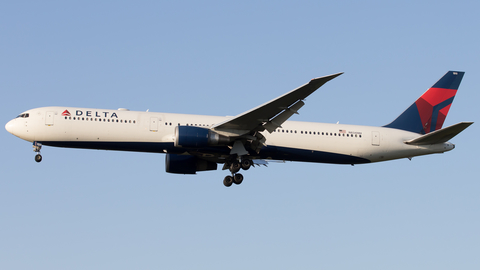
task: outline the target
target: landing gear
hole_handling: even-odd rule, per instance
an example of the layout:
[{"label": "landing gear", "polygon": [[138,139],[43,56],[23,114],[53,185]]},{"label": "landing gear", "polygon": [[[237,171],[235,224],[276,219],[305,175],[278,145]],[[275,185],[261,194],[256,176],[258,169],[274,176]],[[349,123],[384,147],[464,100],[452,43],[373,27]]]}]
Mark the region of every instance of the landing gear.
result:
[{"label": "landing gear", "polygon": [[242,174],[238,173],[231,176],[229,175],[224,178],[223,183],[226,187],[228,187],[232,186],[232,184],[240,185],[243,181],[244,178]]},{"label": "landing gear", "polygon": [[253,165],[253,161],[249,159],[243,159],[241,162],[241,166],[243,170],[247,170]]},{"label": "landing gear", "polygon": [[42,161],[42,157],[40,153],[41,147],[42,149],[42,144],[37,142],[33,142],[33,144],[34,152],[38,154],[35,155],[35,161],[38,163]]},{"label": "landing gear", "polygon": [[238,173],[234,175],[233,179],[233,183],[235,183],[237,185],[241,184],[244,178],[242,174],[241,174]]},{"label": "landing gear", "polygon": [[243,182],[244,178],[242,174],[238,173],[240,169],[247,170],[253,165],[253,161],[249,159],[242,159],[241,163],[239,161],[235,159],[234,161],[226,163],[224,166],[224,169],[229,169],[232,175],[231,176],[229,175],[225,177],[223,182],[226,187],[230,187],[233,183],[237,185],[239,185]]},{"label": "landing gear", "polygon": [[231,176],[227,176],[225,177],[223,182],[226,187],[230,187],[233,183],[233,177]]},{"label": "landing gear", "polygon": [[231,163],[229,170],[230,168],[230,170],[233,174],[238,172],[242,167],[242,166],[238,161],[234,161],[236,162]]}]

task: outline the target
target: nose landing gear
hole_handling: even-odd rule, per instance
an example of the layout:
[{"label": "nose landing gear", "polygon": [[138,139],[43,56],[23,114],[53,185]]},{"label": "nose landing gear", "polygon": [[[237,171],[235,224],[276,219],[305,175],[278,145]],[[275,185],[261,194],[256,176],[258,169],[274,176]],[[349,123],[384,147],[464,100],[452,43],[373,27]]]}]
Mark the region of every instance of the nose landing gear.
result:
[{"label": "nose landing gear", "polygon": [[33,148],[35,153],[38,153],[35,156],[35,160],[37,163],[42,161],[42,157],[40,153],[40,149],[41,151],[42,144],[37,142],[33,142]]}]

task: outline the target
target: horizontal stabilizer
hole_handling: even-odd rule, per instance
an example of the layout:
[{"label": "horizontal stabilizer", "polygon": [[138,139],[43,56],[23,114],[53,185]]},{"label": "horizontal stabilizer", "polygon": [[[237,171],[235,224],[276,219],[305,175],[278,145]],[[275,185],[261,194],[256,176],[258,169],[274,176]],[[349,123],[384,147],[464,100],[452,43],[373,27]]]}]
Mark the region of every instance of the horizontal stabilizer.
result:
[{"label": "horizontal stabilizer", "polygon": [[434,131],[416,138],[405,142],[406,144],[417,145],[425,145],[442,143],[446,142],[451,139],[457,135],[472,124],[474,122],[461,122],[454,125],[441,129]]}]

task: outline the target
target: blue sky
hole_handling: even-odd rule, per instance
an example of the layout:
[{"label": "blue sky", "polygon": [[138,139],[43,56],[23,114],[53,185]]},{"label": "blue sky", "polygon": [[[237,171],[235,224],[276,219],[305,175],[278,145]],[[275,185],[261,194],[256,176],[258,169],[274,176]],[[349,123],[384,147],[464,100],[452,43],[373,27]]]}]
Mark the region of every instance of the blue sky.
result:
[{"label": "blue sky", "polygon": [[[1,161],[0,202],[0,269],[364,269],[478,269],[480,265],[478,142],[479,127],[477,122],[451,141],[457,145],[455,150],[445,154],[357,166],[298,163],[275,164],[249,170],[242,185],[226,189],[222,183],[225,171],[207,172],[192,176],[166,174],[163,154],[66,149],[43,147],[43,162],[36,165],[31,145],[4,131],[0,133],[3,144]],[[329,1],[243,1],[239,2],[211,1],[15,1],[2,4],[0,10],[0,57],[1,122],[5,123],[27,109],[45,106],[73,106],[216,115],[237,115],[308,82],[311,78],[345,71],[307,99],[306,104],[292,120],[369,125],[388,124],[449,69],[467,72],[444,125],[478,120],[479,36],[478,1]]]}]

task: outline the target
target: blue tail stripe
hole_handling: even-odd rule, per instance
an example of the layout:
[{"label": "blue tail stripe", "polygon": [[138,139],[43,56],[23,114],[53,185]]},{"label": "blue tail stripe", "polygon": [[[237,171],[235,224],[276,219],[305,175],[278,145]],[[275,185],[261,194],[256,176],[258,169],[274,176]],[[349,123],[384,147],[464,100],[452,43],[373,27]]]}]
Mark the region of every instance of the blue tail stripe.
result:
[{"label": "blue tail stripe", "polygon": [[431,87],[434,88],[453,89],[457,90],[462,80],[463,76],[465,72],[453,71],[449,71],[438,81]]},{"label": "blue tail stripe", "polygon": [[437,126],[437,121],[440,110],[441,110],[451,104],[453,103],[454,97],[450,97],[452,98],[448,99],[441,103],[433,107],[432,119],[431,124],[431,131],[435,130],[436,124]]},{"label": "blue tail stripe", "polygon": [[417,133],[425,134],[424,130],[418,109],[415,103],[413,103],[408,109],[401,114],[402,117],[399,117],[393,121],[389,124],[384,126],[384,127],[393,128],[404,130]]}]

